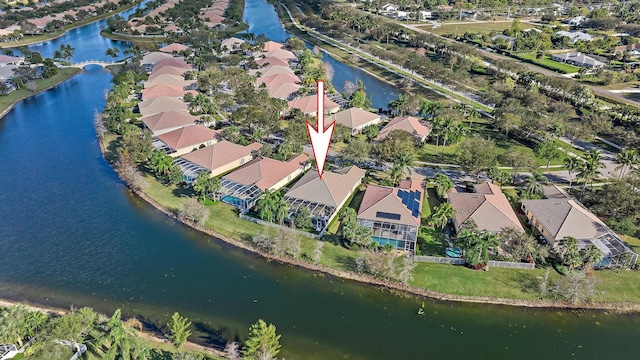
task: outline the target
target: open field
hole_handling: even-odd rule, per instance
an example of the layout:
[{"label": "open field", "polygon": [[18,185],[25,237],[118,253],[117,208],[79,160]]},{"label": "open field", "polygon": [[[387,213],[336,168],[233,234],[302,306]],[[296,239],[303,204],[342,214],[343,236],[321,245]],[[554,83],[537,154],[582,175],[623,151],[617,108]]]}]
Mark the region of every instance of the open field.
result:
[{"label": "open field", "polygon": [[580,70],[578,67],[568,64],[552,60],[549,56],[546,55],[539,59],[537,58],[535,53],[521,53],[519,54],[513,54],[512,56],[519,59],[530,62],[534,64],[542,66],[551,70],[556,70],[560,72],[568,74],[576,73]]}]

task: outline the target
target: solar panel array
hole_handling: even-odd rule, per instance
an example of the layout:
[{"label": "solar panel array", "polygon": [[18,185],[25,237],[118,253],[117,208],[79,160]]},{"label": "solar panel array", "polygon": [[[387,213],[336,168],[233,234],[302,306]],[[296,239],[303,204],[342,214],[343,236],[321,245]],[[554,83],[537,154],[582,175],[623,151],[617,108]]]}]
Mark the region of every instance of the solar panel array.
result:
[{"label": "solar panel array", "polygon": [[413,217],[419,217],[420,213],[420,200],[422,197],[422,192],[418,190],[412,190],[408,191],[402,190],[398,190],[398,196],[401,200],[403,205],[405,205],[411,212]]}]

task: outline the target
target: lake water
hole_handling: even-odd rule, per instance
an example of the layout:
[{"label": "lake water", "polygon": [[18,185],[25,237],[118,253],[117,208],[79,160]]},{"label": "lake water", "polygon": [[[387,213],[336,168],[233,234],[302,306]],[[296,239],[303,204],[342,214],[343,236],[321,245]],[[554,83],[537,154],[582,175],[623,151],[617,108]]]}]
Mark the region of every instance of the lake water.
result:
[{"label": "lake water", "polygon": [[[104,108],[104,93],[110,86],[110,73],[98,68],[91,68],[52,90],[20,103],[0,123],[0,297],[53,306],[91,306],[108,314],[121,307],[127,316],[137,316],[148,324],[163,326],[175,310],[188,317],[194,322],[194,341],[219,346],[224,340],[245,339],[250,325],[260,318],[275,324],[282,335],[282,356],[288,359],[465,359],[630,359],[638,357],[635,344],[640,337],[640,320],[638,316],[604,315],[594,312],[574,312],[465,304],[425,302],[425,316],[416,314],[423,300],[399,297],[369,286],[272,263],[181,226],[129,193],[108,164],[102,158],[93,129],[93,113]],[[78,31],[93,31],[93,36],[81,38],[102,43],[93,26]],[[265,0],[248,0],[247,9],[254,3]],[[96,45],[71,43],[75,47]]]}]

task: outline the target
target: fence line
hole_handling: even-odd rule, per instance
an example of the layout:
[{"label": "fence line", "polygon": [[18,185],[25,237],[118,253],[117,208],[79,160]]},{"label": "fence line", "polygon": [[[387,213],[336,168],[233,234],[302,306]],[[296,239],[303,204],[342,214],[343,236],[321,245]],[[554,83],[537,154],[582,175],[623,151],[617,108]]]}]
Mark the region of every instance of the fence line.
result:
[{"label": "fence line", "polygon": [[240,213],[239,218],[245,220],[250,221],[255,223],[280,229],[293,232],[300,235],[314,239],[319,240],[321,239],[325,232],[324,228],[319,234],[315,234],[295,229],[277,224],[252,217]]},{"label": "fence line", "polygon": [[[425,262],[445,264],[458,265],[463,265],[467,262],[461,258],[455,258],[432,256],[415,256],[414,259],[419,262]],[[511,268],[515,268],[531,270],[535,268],[535,264],[533,263],[510,262],[502,261],[496,261],[490,260],[487,265],[490,267]]]}]

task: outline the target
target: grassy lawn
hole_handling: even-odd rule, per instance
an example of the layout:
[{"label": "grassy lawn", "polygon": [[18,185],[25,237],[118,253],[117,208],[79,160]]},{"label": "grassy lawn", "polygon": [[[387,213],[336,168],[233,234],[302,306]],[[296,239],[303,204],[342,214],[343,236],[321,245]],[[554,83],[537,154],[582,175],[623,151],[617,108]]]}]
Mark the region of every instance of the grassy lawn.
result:
[{"label": "grassy lawn", "polygon": [[[626,235],[620,235],[620,237],[625,243],[631,247],[634,252],[639,253],[640,253],[640,239],[637,238],[632,236]],[[640,263],[640,257],[637,262]]]},{"label": "grassy lawn", "polygon": [[[503,32],[503,30],[511,28],[513,22],[476,22],[478,23],[462,24],[442,24],[439,28],[433,29],[431,25],[419,26],[420,29],[428,31],[438,35],[442,35],[451,33],[452,34],[462,35],[467,32],[474,33],[488,34],[495,31]],[[534,27],[526,23],[521,23],[522,30],[532,28]]]},{"label": "grassy lawn", "polygon": [[568,74],[579,72],[579,68],[571,65],[560,62],[554,61],[550,57],[545,55],[543,58],[539,59],[537,58],[535,53],[523,53],[519,54],[512,54],[513,57],[528,61],[538,65],[562,72]]},{"label": "grassy lawn", "polygon": [[585,152],[570,146],[570,144],[568,144],[558,139],[553,139],[553,141],[557,146],[562,148],[569,152],[581,157],[585,157],[587,154]]},{"label": "grassy lawn", "polygon": [[5,95],[0,96],[0,112],[4,111],[15,103],[55,85],[68,79],[82,70],[74,68],[63,68],[58,70],[58,73],[50,78],[35,80],[35,88],[33,92],[27,89],[20,89]]},{"label": "grassy lawn", "polygon": [[24,357],[24,359],[35,360],[68,360],[73,356],[74,352],[70,347],[63,345],[56,344],[50,343],[46,343],[43,347],[39,349],[34,353],[30,355]]}]

